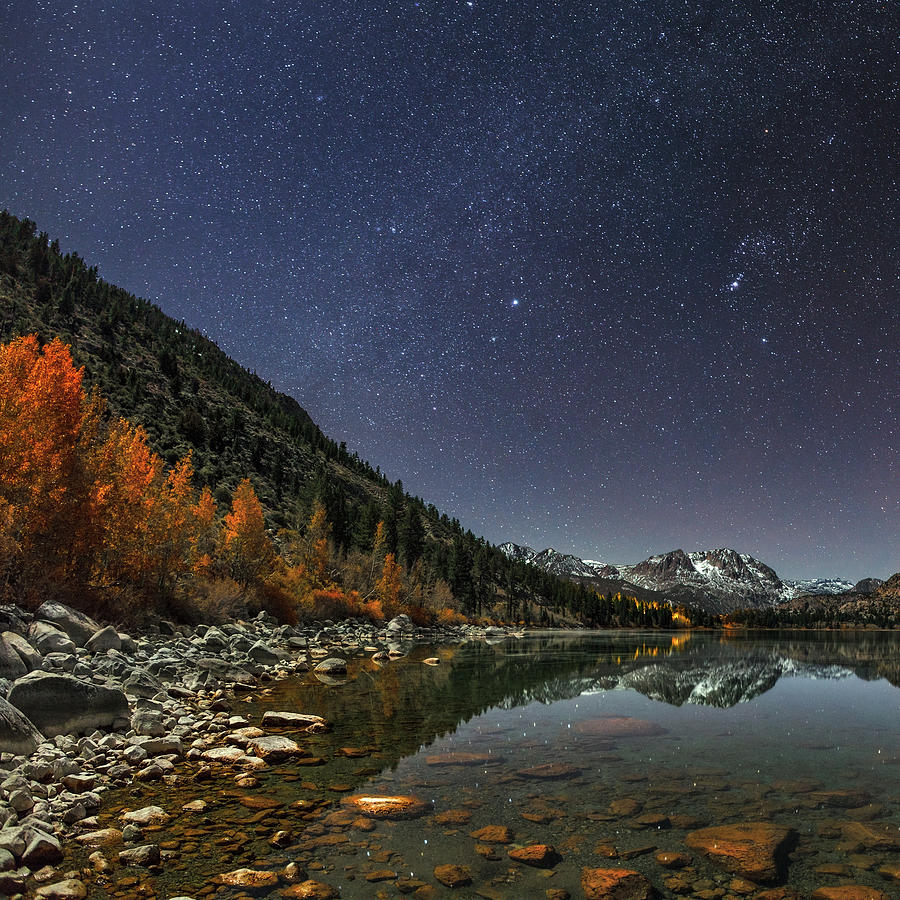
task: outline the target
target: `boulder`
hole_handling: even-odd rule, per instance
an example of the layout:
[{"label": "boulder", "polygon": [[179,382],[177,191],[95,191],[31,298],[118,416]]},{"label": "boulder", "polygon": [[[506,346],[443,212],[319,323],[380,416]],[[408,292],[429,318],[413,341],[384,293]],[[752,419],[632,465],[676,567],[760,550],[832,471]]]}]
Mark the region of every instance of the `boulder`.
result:
[{"label": "boulder", "polygon": [[0,636],[0,678],[4,678],[13,680],[25,674],[29,669],[11,643],[7,639],[6,632]]},{"label": "boulder", "polygon": [[786,866],[786,855],[796,841],[796,832],[789,828],[766,823],[744,823],[734,825],[714,826],[690,832],[684,840],[690,848],[704,854],[712,861],[729,872],[752,881],[765,883],[778,880],[783,874]]},{"label": "boulder", "polygon": [[40,669],[43,661],[42,655],[23,637],[19,634],[9,631],[5,631],[2,635],[8,645],[12,647],[24,663],[28,671]]},{"label": "boulder", "polygon": [[311,714],[306,714],[287,711],[282,711],[268,710],[263,714],[262,723],[263,727],[288,727],[305,728],[311,725],[317,724],[326,725],[326,720],[319,716]]},{"label": "boulder", "polygon": [[161,855],[158,845],[152,844],[147,844],[124,850],[119,852],[118,857],[120,863],[127,866],[144,867],[156,866],[160,863]]},{"label": "boulder", "polygon": [[121,637],[113,626],[106,626],[91,636],[86,642],[85,647],[92,652],[104,652],[112,649],[121,651],[122,645]]},{"label": "boulder", "polygon": [[247,650],[248,656],[256,662],[262,665],[275,665],[280,662],[280,656],[262,641],[258,641]]},{"label": "boulder", "polygon": [[30,720],[19,710],[4,699],[0,697],[0,751],[24,755],[29,755],[34,752],[43,740],[43,736],[39,733]]},{"label": "boulder", "polygon": [[66,633],[54,625],[43,621],[35,621],[29,626],[27,636],[30,643],[43,655],[52,653],[75,654],[76,646]]},{"label": "boulder", "polygon": [[99,624],[87,615],[61,603],[53,601],[47,601],[40,606],[36,612],[36,618],[49,622],[61,630],[79,647],[84,647],[91,636],[100,630]]},{"label": "boulder", "polygon": [[69,675],[40,672],[32,672],[16,680],[10,688],[8,696],[9,702],[18,709],[48,738],[59,734],[92,732],[98,728],[110,727],[118,720],[129,717],[129,708],[127,699],[121,689],[98,686]]},{"label": "boulder", "polygon": [[35,894],[36,900],[81,900],[87,896],[87,888],[83,881],[73,878],[69,878],[62,881],[40,887]]},{"label": "boulder", "polygon": [[317,664],[314,669],[314,672],[329,675],[344,675],[347,671],[347,667],[346,660],[338,657],[329,657]]},{"label": "boulder", "polygon": [[273,762],[281,761],[294,756],[305,756],[309,754],[299,747],[297,743],[287,737],[276,735],[265,735],[265,736],[249,738],[246,743],[246,748],[260,758]]}]

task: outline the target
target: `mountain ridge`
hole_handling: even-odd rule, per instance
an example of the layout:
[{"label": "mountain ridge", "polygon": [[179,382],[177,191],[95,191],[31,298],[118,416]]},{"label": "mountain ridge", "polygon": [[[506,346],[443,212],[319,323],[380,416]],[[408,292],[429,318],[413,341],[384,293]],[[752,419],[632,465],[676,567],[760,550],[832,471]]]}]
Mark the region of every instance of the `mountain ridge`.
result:
[{"label": "mountain ridge", "polygon": [[[584,559],[549,548],[539,552],[528,546],[505,542],[498,548],[510,558],[525,562],[557,575],[575,580],[620,585],[621,590],[645,589],[660,594],[672,605],[684,604],[699,607],[711,613],[726,613],[740,608],[761,609],[778,605],[804,595],[838,595],[854,589],[853,583],[841,579],[781,580],[773,568],[749,555],[729,548],[719,548],[686,552],[680,548],[651,556],[635,564],[618,564]],[[879,579],[864,579],[861,586]]]}]

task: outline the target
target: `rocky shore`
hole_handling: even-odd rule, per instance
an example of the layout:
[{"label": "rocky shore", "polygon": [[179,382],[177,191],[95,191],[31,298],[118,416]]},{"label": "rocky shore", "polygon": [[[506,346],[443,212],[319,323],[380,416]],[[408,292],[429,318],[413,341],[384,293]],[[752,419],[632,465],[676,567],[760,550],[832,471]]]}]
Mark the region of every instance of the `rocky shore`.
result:
[{"label": "rocky shore", "polygon": [[[217,763],[216,753],[238,753],[245,768],[291,749],[271,744],[286,738],[248,733],[245,747],[217,746],[225,735],[250,724],[232,713],[234,694],[252,692],[268,681],[311,670],[322,680],[341,677],[351,656],[367,655],[386,662],[406,654],[415,644],[501,638],[506,630],[471,626],[419,628],[403,615],[382,626],[356,621],[314,623],[301,626],[280,625],[264,613],[252,621],[194,627],[162,622],[149,633],[132,637],[60,603],[46,602],[33,614],[13,606],[0,607],[0,888],[0,895],[21,896],[29,885],[40,884],[35,896],[47,898],[84,897],[84,883],[56,872],[66,840],[90,836],[106,790],[131,783],[173,779],[176,762],[186,758]],[[153,845],[141,845],[141,821],[124,823],[125,856],[152,852]],[[312,715],[305,727],[324,727]],[[102,833],[88,839],[103,844]]]}]

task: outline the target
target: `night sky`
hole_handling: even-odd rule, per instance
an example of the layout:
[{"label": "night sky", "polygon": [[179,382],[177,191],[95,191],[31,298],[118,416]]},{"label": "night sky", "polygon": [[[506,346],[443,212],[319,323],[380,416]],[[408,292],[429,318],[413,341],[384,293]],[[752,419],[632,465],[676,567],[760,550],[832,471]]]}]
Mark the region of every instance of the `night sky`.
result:
[{"label": "night sky", "polygon": [[505,2],[501,1],[85,2],[68,4],[10,2],[0,8],[0,203],[78,252],[105,277],[202,330],[236,359],[300,401],[325,432],[479,534],[616,562],[633,562],[657,551],[730,546],[759,557],[785,577],[889,575],[900,568],[898,402],[900,350],[900,132],[900,7],[897,2]]}]

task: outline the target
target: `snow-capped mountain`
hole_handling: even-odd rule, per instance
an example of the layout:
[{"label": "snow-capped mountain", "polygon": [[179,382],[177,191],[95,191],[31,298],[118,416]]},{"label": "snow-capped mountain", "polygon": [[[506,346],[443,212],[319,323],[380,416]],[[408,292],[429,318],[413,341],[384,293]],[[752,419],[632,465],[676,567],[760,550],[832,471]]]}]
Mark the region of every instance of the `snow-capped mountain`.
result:
[{"label": "snow-capped mountain", "polygon": [[750,556],[727,548],[686,552],[680,549],[653,556],[637,564],[619,565],[584,559],[550,549],[538,552],[528,547],[507,542],[499,548],[510,558],[527,562],[555,575],[598,583],[597,587],[627,590],[637,588],[652,592],[673,605],[681,603],[698,606],[710,612],[720,613],[739,608],[760,608],[769,607],[804,594],[836,594],[852,589],[853,584],[837,579],[823,579],[801,582],[782,581],[772,568]]},{"label": "snow-capped mountain", "polygon": [[785,584],[794,589],[796,595],[838,595],[854,589],[854,584],[845,580],[836,578],[827,579],[785,580]]}]

